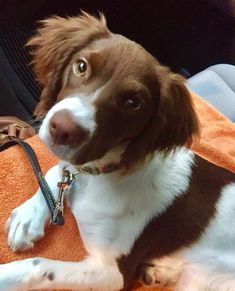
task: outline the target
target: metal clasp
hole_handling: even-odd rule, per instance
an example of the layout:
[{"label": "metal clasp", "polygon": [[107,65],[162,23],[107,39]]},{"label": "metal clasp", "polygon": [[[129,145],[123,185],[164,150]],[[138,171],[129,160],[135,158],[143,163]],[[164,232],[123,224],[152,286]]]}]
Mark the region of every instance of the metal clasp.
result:
[{"label": "metal clasp", "polygon": [[62,177],[61,181],[57,183],[57,185],[59,189],[58,199],[57,199],[53,215],[53,221],[56,221],[56,219],[59,213],[61,213],[63,217],[64,209],[64,199],[65,195],[69,192],[75,180],[76,175],[80,172],[72,173],[67,169],[69,165],[70,164],[68,164],[64,166],[62,170]]},{"label": "metal clasp", "polygon": [[0,143],[2,143],[6,141],[9,137],[7,134],[0,132]]}]

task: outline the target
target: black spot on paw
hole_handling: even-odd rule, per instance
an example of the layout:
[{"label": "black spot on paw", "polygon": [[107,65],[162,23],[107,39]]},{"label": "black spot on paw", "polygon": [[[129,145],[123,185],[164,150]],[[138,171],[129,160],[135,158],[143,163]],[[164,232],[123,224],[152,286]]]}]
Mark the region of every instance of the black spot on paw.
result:
[{"label": "black spot on paw", "polygon": [[41,263],[40,259],[34,259],[32,262],[33,265],[35,266],[40,264]]},{"label": "black spot on paw", "polygon": [[50,272],[50,274],[49,272],[47,276],[48,280],[53,281],[55,278],[55,274],[52,272]]},{"label": "black spot on paw", "polygon": [[53,281],[55,278],[55,274],[52,272],[44,272],[42,276],[45,278],[46,277],[49,281]]}]

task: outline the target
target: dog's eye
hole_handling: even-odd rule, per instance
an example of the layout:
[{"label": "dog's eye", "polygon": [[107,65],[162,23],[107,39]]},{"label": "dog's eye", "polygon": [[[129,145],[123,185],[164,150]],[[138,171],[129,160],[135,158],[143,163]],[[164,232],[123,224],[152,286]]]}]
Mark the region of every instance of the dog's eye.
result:
[{"label": "dog's eye", "polygon": [[132,97],[127,99],[126,98],[124,105],[125,109],[128,110],[136,111],[141,110],[143,106],[143,102],[140,98],[136,97]]},{"label": "dog's eye", "polygon": [[87,66],[87,61],[85,59],[81,59],[79,60],[75,63],[73,65],[73,70],[75,75],[80,76],[85,75],[87,70],[88,64]]}]

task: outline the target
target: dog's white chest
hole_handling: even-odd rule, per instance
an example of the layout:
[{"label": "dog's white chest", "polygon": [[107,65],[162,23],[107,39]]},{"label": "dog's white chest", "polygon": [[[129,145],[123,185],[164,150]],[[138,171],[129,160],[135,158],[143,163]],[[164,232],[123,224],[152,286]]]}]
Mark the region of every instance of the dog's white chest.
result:
[{"label": "dog's white chest", "polygon": [[[180,195],[188,186],[188,177],[191,171],[190,165],[191,165],[192,154],[181,150],[178,154],[167,162],[162,163],[159,158],[133,174],[125,176],[120,176],[116,174],[100,175],[96,176],[84,174],[79,176],[70,197],[71,208],[76,218],[84,244],[90,253],[93,249],[107,253],[108,251],[112,252],[112,257],[120,256],[122,254],[128,254],[135,241],[148,223],[153,217],[162,213],[174,200],[176,196]],[[176,171],[172,170],[172,164],[179,161],[179,166]],[[184,160],[189,161],[186,167]]]},{"label": "dog's white chest", "polygon": [[[77,221],[81,235],[86,247],[90,253],[93,249],[98,250],[105,249],[105,252],[109,251],[118,255],[129,252],[134,240],[135,240],[146,221],[146,208],[148,205],[142,205],[142,199],[138,199],[141,193],[141,189],[138,190],[135,186],[125,185],[125,183],[120,184],[119,186],[111,180],[106,178],[85,176],[79,181],[75,187],[73,195],[71,199],[71,207]],[[141,211],[141,205],[143,208]]]}]

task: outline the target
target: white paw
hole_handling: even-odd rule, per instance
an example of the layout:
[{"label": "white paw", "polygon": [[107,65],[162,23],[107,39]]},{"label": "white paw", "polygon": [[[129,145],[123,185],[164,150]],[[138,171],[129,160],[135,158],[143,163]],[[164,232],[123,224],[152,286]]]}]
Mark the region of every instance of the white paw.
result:
[{"label": "white paw", "polygon": [[48,214],[45,208],[45,205],[41,205],[35,197],[33,197],[13,210],[6,224],[6,229],[8,233],[8,244],[13,251],[24,250],[34,247],[34,242],[38,240],[44,236],[44,229],[45,223],[48,218]]},{"label": "white paw", "polygon": [[175,286],[176,283],[179,277],[179,273],[175,270],[173,266],[172,267],[172,268],[168,267],[150,264],[146,264],[141,267],[139,274],[139,280],[143,285],[152,287],[163,288],[167,288]]},{"label": "white paw", "polygon": [[139,273],[139,280],[143,285],[151,287],[157,287],[162,288],[167,287],[168,283],[166,278],[163,275],[163,274],[156,269],[156,266],[152,265],[143,265]]}]

